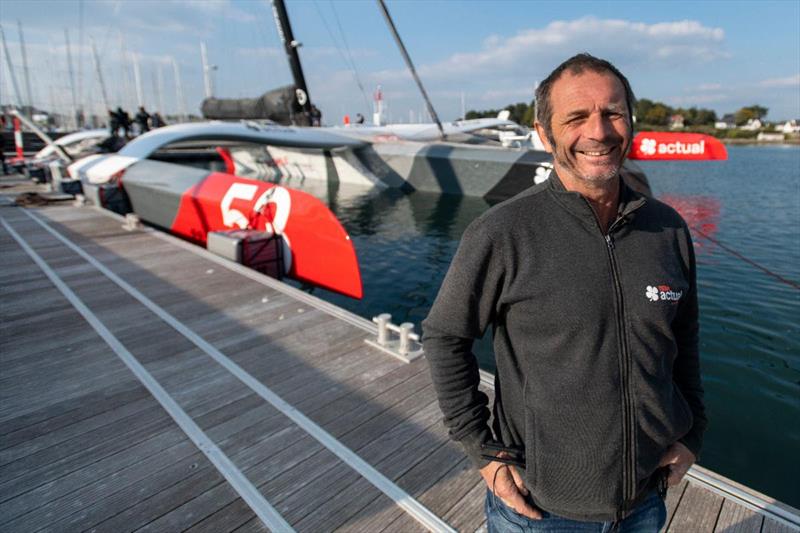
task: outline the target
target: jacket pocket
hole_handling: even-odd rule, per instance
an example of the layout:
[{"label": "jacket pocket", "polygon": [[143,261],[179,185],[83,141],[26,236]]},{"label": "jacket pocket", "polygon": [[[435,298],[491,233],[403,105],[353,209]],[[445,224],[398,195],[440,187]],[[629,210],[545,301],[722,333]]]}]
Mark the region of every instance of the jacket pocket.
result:
[{"label": "jacket pocket", "polygon": [[571,388],[561,386],[553,380],[530,380],[525,389],[525,413],[526,481],[537,505],[556,513],[579,509],[586,515],[612,514],[620,498],[621,488],[619,483],[620,475],[621,436],[620,417],[617,409],[606,409],[600,398],[608,394],[597,395],[591,388]]}]

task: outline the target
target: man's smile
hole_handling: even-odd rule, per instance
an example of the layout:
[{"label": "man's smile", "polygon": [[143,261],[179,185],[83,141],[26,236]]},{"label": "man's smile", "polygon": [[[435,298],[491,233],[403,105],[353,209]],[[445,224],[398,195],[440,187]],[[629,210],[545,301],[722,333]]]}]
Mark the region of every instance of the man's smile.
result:
[{"label": "man's smile", "polygon": [[610,147],[592,150],[576,150],[576,152],[581,154],[585,156],[594,157],[602,157],[606,156],[610,154],[618,147],[615,146]]}]

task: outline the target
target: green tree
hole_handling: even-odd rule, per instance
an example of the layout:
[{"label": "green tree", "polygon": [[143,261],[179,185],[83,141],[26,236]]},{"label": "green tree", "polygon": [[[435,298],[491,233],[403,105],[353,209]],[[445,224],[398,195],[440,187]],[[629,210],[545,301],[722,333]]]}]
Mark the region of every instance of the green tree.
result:
[{"label": "green tree", "polygon": [[482,110],[484,111],[476,110],[469,110],[466,114],[465,119],[472,119],[485,118],[496,117],[499,112],[500,111],[492,109],[490,110]]},{"label": "green tree", "polygon": [[509,119],[520,124],[523,124],[525,114],[530,105],[523,102],[520,102],[506,108],[510,111],[510,115]]},{"label": "green tree", "polygon": [[760,119],[766,116],[769,109],[758,105],[754,105],[740,108],[735,114],[735,123],[740,126],[745,124],[752,119]]},{"label": "green tree", "polygon": [[535,119],[535,106],[533,100],[530,105],[523,115],[523,119],[521,125],[529,127],[533,127]]},{"label": "green tree", "polygon": [[637,100],[635,108],[634,113],[638,121],[644,121],[647,114],[653,106],[655,102],[645,98]]},{"label": "green tree", "polygon": [[701,108],[697,110],[695,117],[695,125],[713,125],[717,120],[717,115],[713,110]]},{"label": "green tree", "polygon": [[643,119],[646,124],[657,125],[668,125],[670,116],[672,115],[672,109],[664,104],[658,102],[653,104],[646,114]]}]

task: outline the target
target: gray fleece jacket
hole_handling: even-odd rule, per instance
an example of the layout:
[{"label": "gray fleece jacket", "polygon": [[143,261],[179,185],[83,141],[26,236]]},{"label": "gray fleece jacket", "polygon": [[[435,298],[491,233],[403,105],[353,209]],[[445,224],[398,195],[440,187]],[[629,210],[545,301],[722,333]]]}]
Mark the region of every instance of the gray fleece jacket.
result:
[{"label": "gray fleece jacket", "polygon": [[[512,461],[524,466],[524,478],[535,504],[546,511],[575,520],[618,520],[626,516],[657,483],[659,459],[670,445],[679,440],[698,455],[706,423],[698,356],[698,310],[693,247],[687,225],[673,209],[657,200],[641,196],[622,184],[618,216],[606,235],[600,228],[593,210],[583,196],[565,189],[554,172],[550,179],[487,211],[467,228],[432,309],[423,324],[424,345],[446,426],[478,468],[504,448]],[[478,391],[479,375],[471,344],[492,326],[496,369],[492,431],[487,396]]]}]

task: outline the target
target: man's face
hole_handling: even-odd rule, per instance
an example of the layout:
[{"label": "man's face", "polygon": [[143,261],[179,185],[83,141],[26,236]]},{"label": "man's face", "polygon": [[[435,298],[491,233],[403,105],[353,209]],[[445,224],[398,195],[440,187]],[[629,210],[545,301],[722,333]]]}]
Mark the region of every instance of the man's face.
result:
[{"label": "man's face", "polygon": [[632,132],[628,117],[625,91],[621,82],[613,74],[585,71],[577,75],[566,71],[553,85],[549,99],[553,110],[551,122],[552,140],[547,138],[541,125],[537,123],[537,130],[548,152],[553,153],[556,170],[561,177],[580,181],[590,187],[601,185],[614,178],[618,173],[630,144]]}]

